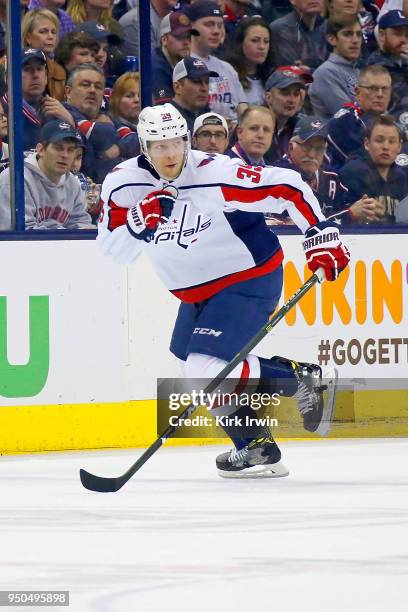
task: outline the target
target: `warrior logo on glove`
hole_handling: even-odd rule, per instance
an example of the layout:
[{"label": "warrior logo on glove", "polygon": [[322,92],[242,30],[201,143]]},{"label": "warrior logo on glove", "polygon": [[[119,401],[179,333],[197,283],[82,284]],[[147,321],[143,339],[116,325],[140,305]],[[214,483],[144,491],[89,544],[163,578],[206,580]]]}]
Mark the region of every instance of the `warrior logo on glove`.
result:
[{"label": "warrior logo on glove", "polygon": [[305,235],[306,239],[303,244],[307,262],[309,268],[313,273],[321,266],[324,270],[327,280],[332,281],[337,279],[341,271],[348,265],[350,258],[350,254],[347,247],[341,242],[338,227],[329,222],[321,222],[307,229]]},{"label": "warrior logo on glove", "polygon": [[149,242],[151,241],[159,225],[167,223],[171,215],[178,194],[178,190],[174,186],[169,186],[164,189],[152,192],[130,209],[127,214],[127,227],[129,231],[135,238]]}]

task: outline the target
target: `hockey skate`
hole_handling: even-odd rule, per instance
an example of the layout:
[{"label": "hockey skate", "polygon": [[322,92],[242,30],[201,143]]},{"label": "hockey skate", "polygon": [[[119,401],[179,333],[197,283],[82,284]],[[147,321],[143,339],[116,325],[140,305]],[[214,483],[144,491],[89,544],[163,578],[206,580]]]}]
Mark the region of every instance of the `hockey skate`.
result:
[{"label": "hockey skate", "polygon": [[296,399],[299,412],[303,415],[304,427],[307,431],[319,433],[322,436],[327,435],[330,431],[332,423],[334,410],[338,376],[336,368],[329,369],[325,372],[325,376],[322,381],[322,370],[320,366],[314,364],[304,363],[298,363],[296,369],[296,375],[298,378],[298,389],[293,397]]},{"label": "hockey skate", "polygon": [[286,476],[290,473],[280,460],[281,453],[278,447],[271,437],[262,437],[253,440],[241,450],[233,449],[218,456],[216,460],[219,476],[226,478],[246,478],[273,477],[273,478]]}]

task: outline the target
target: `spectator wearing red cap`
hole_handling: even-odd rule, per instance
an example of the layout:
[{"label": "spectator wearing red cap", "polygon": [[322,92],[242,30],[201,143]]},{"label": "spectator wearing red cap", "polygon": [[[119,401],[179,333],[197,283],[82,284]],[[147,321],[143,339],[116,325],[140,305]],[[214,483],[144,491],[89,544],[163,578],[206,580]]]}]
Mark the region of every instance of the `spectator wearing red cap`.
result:
[{"label": "spectator wearing red cap", "polygon": [[170,102],[174,95],[173,84],[173,70],[176,64],[190,54],[191,44],[192,27],[189,17],[180,11],[170,13],[163,18],[160,28],[160,47],[153,50],[152,55],[152,87],[154,104]]}]

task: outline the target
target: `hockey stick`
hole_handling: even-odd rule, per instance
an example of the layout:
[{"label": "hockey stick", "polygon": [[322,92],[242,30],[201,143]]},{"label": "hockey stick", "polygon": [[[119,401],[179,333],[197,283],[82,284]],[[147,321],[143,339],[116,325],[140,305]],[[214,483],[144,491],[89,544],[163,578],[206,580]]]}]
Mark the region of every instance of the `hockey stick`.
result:
[{"label": "hockey stick", "polygon": [[[325,279],[324,269],[319,268],[295,293],[243,348],[206,387],[203,392],[204,394],[211,393],[216,390],[219,385],[238,364],[245,359],[250,352],[277,324],[316,283],[321,282]],[[194,404],[190,404],[186,408],[178,417],[177,425],[169,426],[165,431],[137,460],[124,474],[118,477],[101,477],[90,473],[82,469],[80,471],[80,478],[84,487],[92,491],[105,492],[117,492],[144,464],[162,445],[167,439],[173,435],[179,426],[180,421],[190,416],[198,406]]]}]

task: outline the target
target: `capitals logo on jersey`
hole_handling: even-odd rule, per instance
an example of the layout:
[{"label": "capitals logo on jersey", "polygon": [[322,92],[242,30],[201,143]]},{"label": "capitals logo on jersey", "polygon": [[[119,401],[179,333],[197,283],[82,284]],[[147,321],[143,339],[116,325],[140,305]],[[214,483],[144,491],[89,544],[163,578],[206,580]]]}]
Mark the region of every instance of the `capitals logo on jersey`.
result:
[{"label": "capitals logo on jersey", "polygon": [[183,209],[180,220],[175,219],[163,226],[158,227],[163,227],[163,231],[158,230],[155,235],[154,244],[157,244],[161,242],[174,241],[179,246],[184,249],[186,249],[192,244],[197,241],[199,233],[208,229],[211,225],[211,218],[201,214],[188,215],[189,206],[186,204]]}]

